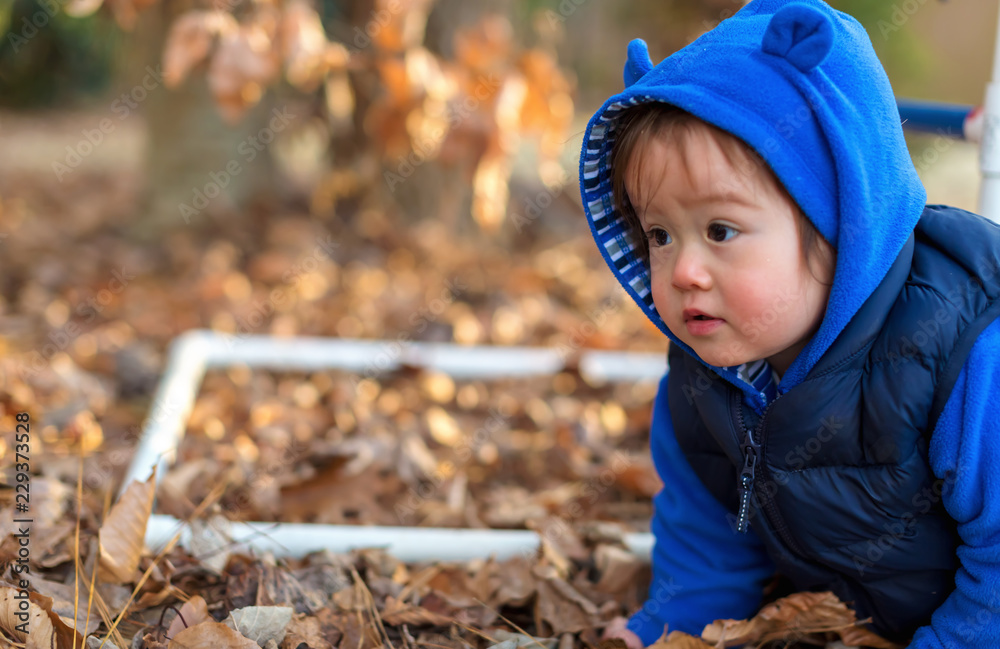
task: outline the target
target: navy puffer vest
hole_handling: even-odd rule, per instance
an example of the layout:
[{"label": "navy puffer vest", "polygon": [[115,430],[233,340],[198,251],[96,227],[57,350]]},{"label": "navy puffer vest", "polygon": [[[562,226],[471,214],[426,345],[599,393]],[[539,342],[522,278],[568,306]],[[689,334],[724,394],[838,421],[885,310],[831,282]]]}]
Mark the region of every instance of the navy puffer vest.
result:
[{"label": "navy puffer vest", "polygon": [[886,277],[802,382],[773,401],[761,416],[743,402],[741,391],[675,345],[670,350],[668,388],[670,412],[680,447],[702,481],[730,511],[735,531],[747,517],[778,567],[801,590],[831,590],[854,607],[861,620],[871,615],[873,630],[892,640],[906,641],[954,589],[958,540],[954,522],[943,508],[942,498],[955,476],[935,479],[928,462],[928,440],[975,339],[1000,313],[1000,227],[979,216],[954,208],[929,205]]}]

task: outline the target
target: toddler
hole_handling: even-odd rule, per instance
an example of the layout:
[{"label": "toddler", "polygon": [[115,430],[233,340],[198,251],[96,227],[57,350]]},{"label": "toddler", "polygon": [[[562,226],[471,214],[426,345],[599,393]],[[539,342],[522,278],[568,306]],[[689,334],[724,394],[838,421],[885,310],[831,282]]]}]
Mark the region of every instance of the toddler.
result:
[{"label": "toddler", "polygon": [[655,400],[650,438],[653,460],[665,486],[654,500],[652,582],[644,607],[607,630],[634,647],[651,644],[668,628],[697,635],[713,619],[751,617],[760,606],[764,586],[779,572],[798,590],[832,590],[879,634],[911,649],[1000,647],[1000,405],[988,398],[1000,394],[1000,227],[974,213],[926,203],[926,193],[909,158],[892,90],[865,31],[855,20],[820,1],[757,0],[654,67],[642,40],[631,42],[624,74],[626,89],[608,100],[590,120],[584,139],[579,170],[583,202],[597,246],[626,291],[669,340],[668,370]]}]

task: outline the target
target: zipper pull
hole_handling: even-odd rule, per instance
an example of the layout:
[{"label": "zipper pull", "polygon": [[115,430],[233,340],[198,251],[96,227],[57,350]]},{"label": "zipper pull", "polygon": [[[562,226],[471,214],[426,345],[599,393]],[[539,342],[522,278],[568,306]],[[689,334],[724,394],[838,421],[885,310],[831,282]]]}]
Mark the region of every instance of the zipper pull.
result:
[{"label": "zipper pull", "polygon": [[744,446],[745,456],[745,460],[744,465],[740,473],[740,490],[741,494],[737,530],[742,533],[746,533],[748,526],[750,499],[752,494],[755,475],[755,470],[757,459],[757,446],[752,442],[752,438],[748,434],[748,443]]}]

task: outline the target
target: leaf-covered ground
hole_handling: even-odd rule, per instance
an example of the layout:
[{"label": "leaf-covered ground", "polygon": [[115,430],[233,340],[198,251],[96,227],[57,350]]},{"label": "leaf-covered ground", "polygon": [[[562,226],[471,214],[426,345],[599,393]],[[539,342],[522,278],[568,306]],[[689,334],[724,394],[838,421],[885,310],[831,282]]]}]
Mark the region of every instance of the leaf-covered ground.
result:
[{"label": "leaf-covered ground", "polygon": [[648,530],[651,497],[661,486],[646,453],[652,384],[589,386],[578,372],[565,371],[551,377],[457,382],[444,374],[412,368],[360,379],[345,372],[290,373],[252,372],[243,366],[207,375],[179,453],[180,460],[161,482],[158,508],[183,519],[220,483],[226,487],[218,502],[231,518],[315,523],[524,529],[531,521],[554,515],[573,521],[613,520],[634,531]]},{"label": "leaf-covered ground", "polygon": [[[58,184],[32,174],[6,176],[0,189],[5,270],[3,285],[2,438],[6,483],[14,485],[14,415],[29,412],[33,523],[31,529],[32,589],[51,597],[58,611],[72,620],[75,560],[79,556],[83,600],[98,551],[97,534],[149,408],[170,339],[190,328],[205,327],[234,334],[315,335],[387,339],[403,345],[416,340],[561,346],[571,355],[586,347],[663,349],[663,345],[622,300],[579,222],[539,223],[513,238],[514,252],[486,238],[458,237],[432,220],[410,226],[373,209],[322,222],[303,211],[259,211],[235,222],[174,231],[153,247],[130,243],[124,233],[139,201],[137,177],[77,174]],[[202,516],[224,513],[235,519],[520,528],[566,514],[575,502],[589,505],[574,522],[620,520],[619,532],[648,525],[649,495],[657,486],[644,448],[651,386],[589,386],[572,370],[541,380],[488,384],[417,372],[349,377],[332,373],[275,376],[238,367],[206,376],[177,465],[162,481],[157,508],[184,517],[211,499]],[[118,630],[131,642],[142,619],[154,625],[166,607],[202,593],[216,618],[245,605],[287,603],[328,625],[358,608],[354,602],[341,607],[331,598],[343,589],[369,589],[397,642],[404,621],[413,634],[478,635],[442,621],[449,616],[474,629],[492,627],[501,613],[535,630],[539,622],[556,631],[582,632],[640,602],[642,582],[623,572],[603,596],[574,594],[573,578],[588,591],[601,581],[590,550],[574,549],[575,560],[534,577],[535,561],[521,558],[515,568],[485,561],[468,572],[463,568],[439,568],[439,577],[385,558],[313,557],[296,563],[235,555],[217,573],[179,548],[156,564]],[[109,619],[113,620],[151,557],[142,555],[130,575],[97,572]],[[3,560],[17,555],[12,490],[5,493]],[[642,571],[612,540],[602,552],[603,561]],[[530,612],[540,578],[549,615],[555,626]],[[386,597],[398,598],[410,571],[432,586],[411,584],[411,595],[386,609]],[[519,573],[521,581],[499,594],[489,585]],[[614,484],[605,486],[598,477],[610,467],[616,471]],[[495,432],[476,442],[474,432],[488,423]],[[94,609],[88,630],[102,617]],[[83,503],[74,502],[79,480]]]},{"label": "leaf-covered ground", "polygon": [[[664,341],[626,300],[601,262],[570,197],[560,199],[563,208],[500,241],[454,234],[433,219],[408,225],[379,210],[362,208],[320,220],[301,208],[258,208],[235,220],[177,229],[150,246],[131,243],[124,233],[141,208],[138,176],[128,171],[98,176],[81,171],[59,183],[38,174],[7,173],[0,180],[0,242],[5,270],[0,281],[0,447],[5,483],[0,506],[0,644],[63,647],[113,645],[120,647],[408,647],[595,646],[601,627],[643,603],[649,569],[623,549],[621,533],[646,530],[658,481],[648,462],[647,429],[653,386],[590,385],[572,366],[552,377],[520,381],[462,381],[413,369],[354,377],[332,371],[307,374],[259,372],[240,367],[210,373],[201,388],[178,464],[161,479],[156,509],[202,523],[231,519],[537,529],[544,540],[537,553],[501,560],[486,558],[462,564],[405,565],[377,549],[282,560],[227,548],[200,555],[177,546],[154,557],[140,543],[153,498],[153,483],[133,485],[125,497],[111,505],[151,403],[170,339],[199,326],[233,334],[313,335],[477,344],[558,346],[572,354],[586,347],[664,352]],[[18,471],[30,475],[30,570],[20,572],[16,490]],[[15,466],[17,413],[30,416],[27,472]],[[31,636],[19,632],[18,586],[30,592]],[[772,639],[776,626],[738,628],[739,638]],[[821,630],[853,626],[849,618],[821,619]],[[492,417],[500,420],[481,441],[475,435]]]}]

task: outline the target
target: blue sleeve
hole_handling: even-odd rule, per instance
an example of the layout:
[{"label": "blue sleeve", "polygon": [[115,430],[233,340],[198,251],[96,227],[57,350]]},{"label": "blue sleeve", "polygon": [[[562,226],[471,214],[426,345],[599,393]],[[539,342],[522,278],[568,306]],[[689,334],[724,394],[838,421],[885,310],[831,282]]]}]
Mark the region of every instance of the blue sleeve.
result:
[{"label": "blue sleeve", "polygon": [[942,502],[946,510],[957,522],[961,543],[956,551],[961,565],[957,570],[955,590],[933,614],[929,625],[919,628],[908,649],[972,649],[1000,647],[1000,397],[1000,320],[996,320],[981,333],[963,367],[931,439],[929,453],[931,467],[937,478],[943,480]]},{"label": "blue sleeve", "polygon": [[647,601],[629,620],[628,627],[640,637],[644,645],[650,645],[661,637],[664,626],[699,636],[705,625],[717,619],[728,618],[743,619],[755,613],[761,602],[764,582],[774,574],[775,569],[762,544],[751,530],[744,534],[736,532],[727,519],[728,511],[705,487],[687,462],[675,438],[668,406],[665,376],[660,385],[654,404],[650,438],[652,459],[665,486],[654,499],[654,513],[651,525],[655,541],[652,556],[652,580]]}]

